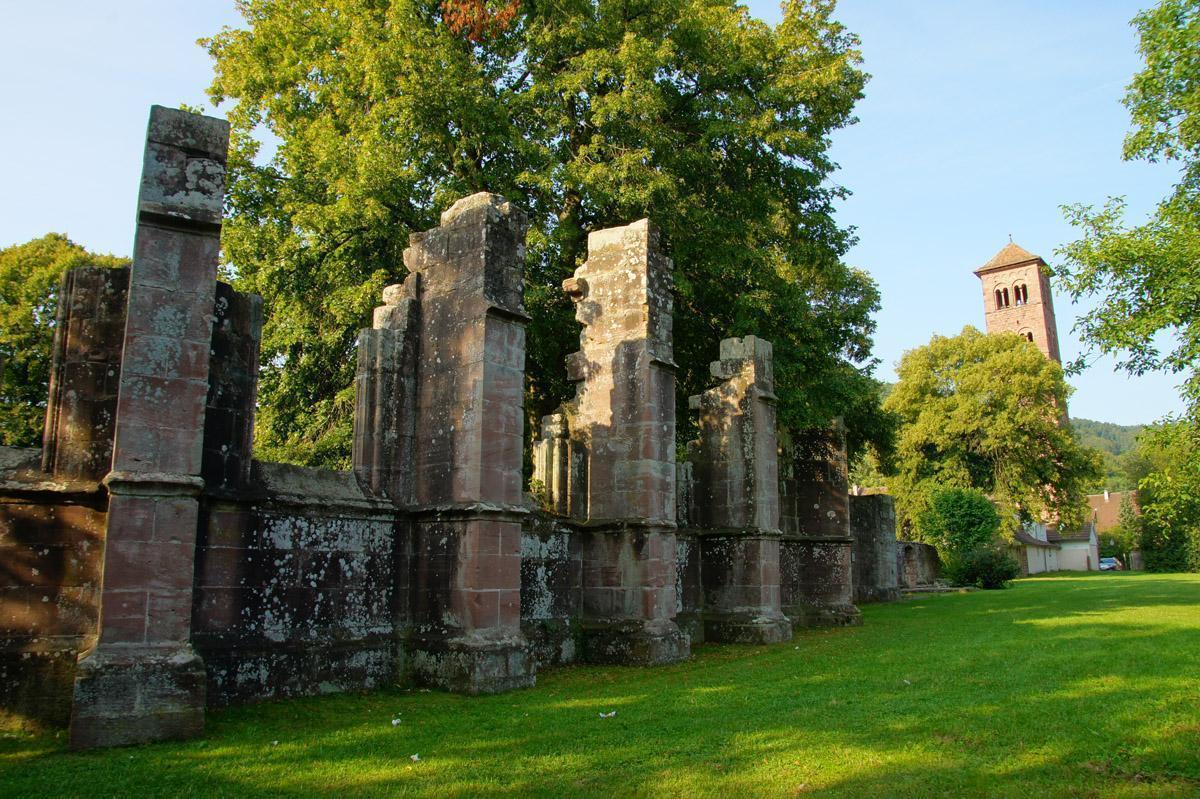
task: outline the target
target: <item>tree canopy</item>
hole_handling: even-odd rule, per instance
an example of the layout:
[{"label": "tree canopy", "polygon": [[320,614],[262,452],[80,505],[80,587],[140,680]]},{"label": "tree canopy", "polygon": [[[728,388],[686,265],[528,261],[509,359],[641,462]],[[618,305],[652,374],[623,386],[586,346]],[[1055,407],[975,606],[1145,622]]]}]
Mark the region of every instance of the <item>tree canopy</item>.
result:
[{"label": "tree canopy", "polygon": [[[1200,254],[1200,3],[1195,0],[1163,0],[1134,19],[1145,67],[1133,77],[1124,99],[1134,125],[1124,144],[1124,159],[1178,164],[1180,180],[1145,223],[1129,226],[1125,221],[1125,201],[1112,197],[1102,209],[1076,204],[1065,209],[1068,219],[1084,236],[1060,251],[1065,260],[1057,270],[1058,279],[1074,298],[1097,298],[1100,302],[1077,322],[1076,329],[1092,351],[1118,356],[1121,367],[1135,375],[1159,370],[1184,376],[1183,392],[1193,419],[1200,418]],[[1083,368],[1090,353],[1086,352],[1072,368]]]},{"label": "tree canopy", "polygon": [[1200,571],[1200,434],[1195,426],[1186,422],[1172,421],[1147,428],[1139,438],[1137,450],[1139,467],[1142,471],[1138,493],[1138,503],[1142,512],[1140,519],[1141,547],[1147,569],[1154,571]]},{"label": "tree canopy", "polygon": [[82,266],[114,267],[128,265],[128,259],[91,253],[61,234],[53,233],[26,243],[0,250],[0,446],[39,446],[41,439],[48,391],[58,294],[63,273],[69,269]]},{"label": "tree canopy", "polygon": [[[899,365],[899,380],[883,405],[899,419],[893,475],[887,483],[896,500],[898,520],[923,541],[927,535],[921,523],[935,491],[947,487],[978,489],[996,503],[1002,519],[1039,520],[1051,517],[1070,527],[1083,521],[1088,487],[1100,475],[1099,455],[1081,446],[1064,415],[1069,392],[1061,367],[1018,334],[985,334],[968,326],[956,337],[935,336],[928,345],[906,352]],[[1001,528],[1011,533],[1011,523]]]},{"label": "tree canopy", "polygon": [[403,277],[402,253],[410,232],[436,225],[438,213],[459,197],[481,189],[503,194],[529,212],[526,304],[533,318],[528,343],[528,414],[536,419],[568,396],[563,358],[577,347],[578,327],[560,287],[585,256],[586,232],[651,216],[664,232],[676,264],[676,355],[680,398],[708,386],[707,366],[721,337],[754,333],[773,342],[781,426],[789,431],[817,427],[842,414],[856,441],[886,433],[869,376],[877,290],[870,277],[841,261],[854,236],[834,221],[833,205],[846,191],[831,181],[830,134],[849,124],[865,82],[855,38],[833,19],[833,0],[787,0],[780,24],[770,27],[730,0],[570,0],[555,4],[474,0],[238,0],[246,29],[227,29],[202,42],[216,62],[211,101],[225,106],[233,128],[228,219],[222,236],[227,272],[240,288],[262,294],[266,307],[258,443],[265,457],[319,465],[345,465],[350,451],[353,346],[384,286]]},{"label": "tree canopy", "polygon": [[983,492],[975,489],[955,488],[943,488],[932,491],[928,506],[921,518],[921,528],[927,542],[936,546],[943,559],[953,556],[966,554],[980,547],[994,543],[1002,522],[994,505]]}]

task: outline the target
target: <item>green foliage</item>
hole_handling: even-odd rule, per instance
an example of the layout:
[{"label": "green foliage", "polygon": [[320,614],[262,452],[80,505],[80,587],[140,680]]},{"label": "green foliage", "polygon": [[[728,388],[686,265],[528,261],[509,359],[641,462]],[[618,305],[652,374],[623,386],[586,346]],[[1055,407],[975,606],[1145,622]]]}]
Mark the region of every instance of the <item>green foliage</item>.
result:
[{"label": "green foliage", "polygon": [[929,505],[921,515],[920,526],[925,541],[937,547],[940,557],[945,560],[970,552],[982,546],[994,543],[1000,527],[1001,519],[992,502],[980,491],[975,489],[948,488],[934,490],[929,499]]},{"label": "green foliage", "polygon": [[943,576],[955,585],[974,586],[985,589],[1001,589],[1007,587],[1010,582],[1020,576],[1020,565],[1004,547],[992,544],[978,546],[972,549],[954,553],[943,561]]},{"label": "green foliage", "polygon": [[1138,494],[1142,515],[1140,523],[1142,551],[1147,571],[1200,571],[1200,436],[1194,426],[1186,422],[1177,421],[1164,423],[1148,429],[1139,440],[1138,451],[1150,465],[1150,471],[1141,481]]},{"label": "green foliage", "polygon": [[1143,430],[1145,425],[1122,425],[1072,417],[1071,424],[1081,445],[1101,452],[1104,473],[1100,481],[1092,487],[1098,492],[1106,489],[1112,491],[1124,491],[1136,489],[1139,478],[1130,474],[1130,453],[1135,449],[1137,436]]},{"label": "green foliage", "polygon": [[[258,443],[265,457],[314,464],[344,466],[349,456],[354,341],[385,285],[403,277],[402,253],[410,232],[430,228],[453,200],[480,189],[503,194],[530,213],[526,305],[533,319],[528,338],[528,412],[532,421],[569,396],[563,358],[578,347],[578,326],[560,286],[585,257],[586,232],[651,216],[671,246],[676,266],[676,356],[680,399],[704,389],[720,337],[753,333],[773,341],[781,427],[795,430],[824,426],[835,415],[844,415],[855,449],[864,437],[886,436],[868,374],[878,290],[866,274],[841,262],[854,237],[833,221],[833,204],[846,193],[830,179],[829,135],[847,124],[865,83],[855,38],[832,19],[833,0],[789,0],[775,28],[752,18],[744,7],[725,0],[575,0],[551,5],[387,0],[240,0],[247,30],[226,30],[203,42],[216,63],[211,100],[225,104],[233,127],[228,220],[222,238],[228,268],[239,287],[263,295],[266,309]],[[279,145],[271,153],[261,143],[268,133]]]},{"label": "green foliage", "polygon": [[[1184,376],[1183,392],[1194,422],[1200,415],[1200,317],[1197,313],[1200,290],[1200,3],[1195,0],[1162,0],[1132,21],[1139,32],[1144,68],[1135,75],[1124,99],[1134,125],[1125,142],[1124,159],[1175,162],[1182,178],[1145,223],[1128,227],[1124,220],[1125,201],[1112,197],[1101,210],[1081,204],[1064,208],[1068,220],[1082,231],[1083,237],[1060,251],[1065,260],[1057,276],[1073,298],[1100,298],[1095,307],[1081,318],[1075,328],[1091,349],[1118,357],[1121,366],[1134,376],[1157,370]],[[1090,353],[1085,352],[1072,368],[1083,368]]]},{"label": "green foliage", "polygon": [[969,326],[956,338],[935,336],[928,345],[906,352],[899,367],[900,379],[883,405],[899,419],[894,472],[888,487],[896,499],[898,521],[918,540],[929,540],[922,523],[934,491],[943,487],[978,489],[995,502],[1003,520],[1031,521],[1054,515],[1070,528],[1080,523],[1085,515],[1087,489],[1099,478],[1099,455],[1081,446],[1062,414],[1069,393],[1061,367],[1017,334],[986,335]]},{"label": "green foliage", "polygon": [[58,294],[63,274],[69,269],[84,266],[118,267],[129,264],[126,259],[90,253],[61,234],[49,234],[41,238],[0,250],[0,445],[29,447],[40,445],[46,405]]}]

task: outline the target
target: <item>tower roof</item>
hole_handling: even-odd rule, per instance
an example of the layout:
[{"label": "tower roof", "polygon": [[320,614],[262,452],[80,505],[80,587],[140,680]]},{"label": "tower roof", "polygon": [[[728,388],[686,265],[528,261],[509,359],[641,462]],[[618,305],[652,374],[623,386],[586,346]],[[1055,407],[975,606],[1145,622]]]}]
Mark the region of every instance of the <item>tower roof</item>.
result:
[{"label": "tower roof", "polygon": [[975,274],[980,275],[986,272],[1036,261],[1042,261],[1041,257],[1030,252],[1010,241],[1007,245],[1000,250],[992,259],[975,271]]}]

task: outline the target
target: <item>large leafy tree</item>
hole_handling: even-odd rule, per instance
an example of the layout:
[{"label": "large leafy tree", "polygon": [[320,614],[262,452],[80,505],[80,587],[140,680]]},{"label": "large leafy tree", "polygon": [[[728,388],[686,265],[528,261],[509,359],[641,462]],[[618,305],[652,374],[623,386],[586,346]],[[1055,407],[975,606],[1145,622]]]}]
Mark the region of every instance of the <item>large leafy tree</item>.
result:
[{"label": "large leafy tree", "polygon": [[[1117,356],[1123,368],[1135,375],[1159,370],[1184,376],[1183,390],[1193,422],[1200,418],[1200,239],[1200,3],[1195,0],[1164,0],[1132,21],[1140,35],[1140,52],[1146,64],[1129,85],[1124,101],[1134,124],[1124,143],[1124,159],[1172,163],[1179,167],[1179,181],[1144,224],[1127,225],[1123,199],[1112,199],[1101,209],[1078,204],[1065,209],[1069,220],[1081,230],[1083,237],[1060,251],[1065,260],[1056,273],[1073,298],[1099,298],[1098,305],[1079,320],[1076,328],[1093,350]],[[1083,367],[1087,352],[1074,367]]]},{"label": "large leafy tree", "polygon": [[41,238],[0,250],[0,444],[10,446],[37,446],[41,440],[49,383],[51,356],[59,289],[63,273],[69,269],[82,266],[116,267],[129,264],[127,259],[91,253],[61,234],[49,234]]},{"label": "large leafy tree", "polygon": [[845,192],[830,180],[829,134],[849,123],[864,84],[855,39],[833,19],[833,0],[788,0],[780,24],[767,26],[731,0],[567,0],[554,5],[528,0],[238,0],[247,28],[224,31],[203,42],[216,63],[210,98],[227,109],[233,128],[229,212],[223,240],[228,270],[241,287],[264,295],[267,313],[258,443],[265,457],[341,466],[349,453],[353,344],[384,284],[403,278],[402,252],[410,232],[433,226],[438,213],[463,194],[483,190],[505,194],[531,214],[526,303],[533,317],[529,342],[529,413],[536,418],[568,396],[563,357],[577,347],[578,328],[559,285],[585,257],[586,232],[650,216],[662,227],[676,263],[676,352],[681,396],[702,389],[720,337],[753,333],[774,341],[781,424],[790,431],[820,426],[840,414],[857,437],[884,433],[869,375],[871,319],[879,298],[871,279],[841,261],[853,236],[834,222],[833,205]]},{"label": "large leafy tree", "polygon": [[1147,569],[1154,571],[1200,571],[1200,436],[1195,425],[1181,421],[1169,421],[1147,428],[1138,438],[1136,468],[1139,472],[1138,503],[1142,512],[1137,527],[1141,534],[1141,547]]},{"label": "large leafy tree", "polygon": [[995,501],[1003,519],[1037,520],[1051,518],[1070,528],[1083,520],[1088,486],[1100,476],[1099,454],[1080,446],[1064,415],[1069,391],[1061,367],[1017,334],[985,334],[969,326],[956,337],[935,336],[928,345],[906,352],[899,367],[899,379],[883,406],[899,417],[893,476],[888,486],[896,498],[898,518],[918,537],[936,537],[936,531],[923,531],[922,520],[929,518],[931,498],[942,488],[978,489]]}]

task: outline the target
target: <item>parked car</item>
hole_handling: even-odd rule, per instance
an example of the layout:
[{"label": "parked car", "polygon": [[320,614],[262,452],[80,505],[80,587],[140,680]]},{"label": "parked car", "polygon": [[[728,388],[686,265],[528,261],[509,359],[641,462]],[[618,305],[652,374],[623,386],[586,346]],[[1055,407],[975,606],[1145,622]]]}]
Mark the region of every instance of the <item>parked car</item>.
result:
[{"label": "parked car", "polygon": [[1103,571],[1116,570],[1122,570],[1123,568],[1121,562],[1116,557],[1105,557],[1099,559],[1099,570]]}]

